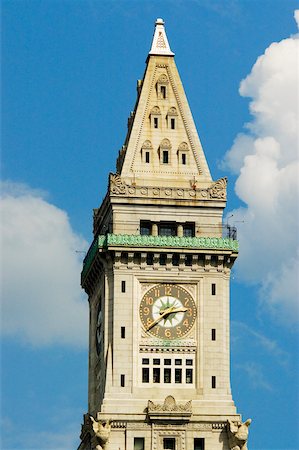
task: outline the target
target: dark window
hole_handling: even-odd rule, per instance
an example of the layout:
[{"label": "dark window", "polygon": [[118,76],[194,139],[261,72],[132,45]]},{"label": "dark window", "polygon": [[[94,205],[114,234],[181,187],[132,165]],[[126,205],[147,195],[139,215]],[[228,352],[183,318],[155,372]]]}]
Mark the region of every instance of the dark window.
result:
[{"label": "dark window", "polygon": [[163,150],[163,162],[164,164],[168,164],[169,160],[169,154],[167,150]]},{"label": "dark window", "polygon": [[145,153],[145,162],[148,163],[150,162],[150,154],[147,150]]},{"label": "dark window", "polygon": [[164,365],[171,365],[171,359],[165,359],[164,361]]},{"label": "dark window", "polygon": [[171,118],[171,129],[175,129],[175,119],[173,118]]},{"label": "dark window", "polygon": [[160,383],[160,368],[153,368],[153,383]]},{"label": "dark window", "polygon": [[164,383],[171,383],[171,369],[169,368],[164,368]]},{"label": "dark window", "polygon": [[214,342],[216,339],[216,329],[212,329],[211,332],[211,337]]},{"label": "dark window", "polygon": [[166,254],[160,254],[160,259],[159,257],[160,261],[160,265],[166,265]]},{"label": "dark window", "polygon": [[216,285],[217,284],[213,283],[211,285],[211,291],[212,295],[216,295]]},{"label": "dark window", "polygon": [[163,449],[166,450],[175,450],[175,438],[163,438]]},{"label": "dark window", "polygon": [[191,359],[187,359],[186,361],[186,365],[192,366],[193,364],[193,360]]},{"label": "dark window", "polygon": [[146,259],[147,266],[148,265],[153,265],[153,254],[149,253],[148,252]]},{"label": "dark window", "polygon": [[179,264],[179,254],[175,254],[177,253],[173,254],[172,258],[172,262],[173,266],[178,266]]},{"label": "dark window", "polygon": [[192,384],[193,382],[193,369],[186,369],[186,383],[188,384]]},{"label": "dark window", "polygon": [[195,224],[193,223],[188,223],[183,225],[183,235],[186,237],[194,237],[195,235]]},{"label": "dark window", "polygon": [[182,365],[182,359],[175,359],[175,365]]},{"label": "dark window", "polygon": [[121,261],[123,264],[127,264],[128,262],[128,253],[126,252],[122,252],[121,255]]},{"label": "dark window", "polygon": [[158,128],[158,118],[156,117],[154,117],[154,128]]},{"label": "dark window", "polygon": [[125,376],[126,375],[122,374],[121,373],[120,380],[121,387],[124,387],[125,385]]},{"label": "dark window", "polygon": [[184,153],[182,153],[181,157],[182,155],[182,165],[186,165],[186,154]]},{"label": "dark window", "polygon": [[125,338],[125,327],[121,327],[121,338]]},{"label": "dark window", "polygon": [[149,383],[149,368],[142,368],[142,382],[145,383]]},{"label": "dark window", "polygon": [[140,234],[143,235],[151,235],[151,229],[152,227],[150,222],[146,221],[140,221]]},{"label": "dark window", "polygon": [[145,440],[143,437],[135,437],[134,440],[134,450],[144,450],[144,446]]},{"label": "dark window", "polygon": [[185,256],[185,265],[188,266],[192,266],[192,255],[188,254],[186,255]]},{"label": "dark window", "polygon": [[149,359],[147,358],[143,358],[142,360],[142,364],[147,365],[149,364]]},{"label": "dark window", "polygon": [[177,234],[177,227],[175,223],[160,223],[159,226],[159,235],[164,236],[176,236]]},{"label": "dark window", "polygon": [[160,365],[160,359],[153,359],[153,365]]},{"label": "dark window", "polygon": [[166,97],[166,86],[161,86],[161,96],[164,100]]},{"label": "dark window", "polygon": [[204,438],[195,438],[194,441],[194,450],[205,450],[205,442]]},{"label": "dark window", "polygon": [[124,293],[126,292],[126,281],[122,281],[121,284],[121,292]]},{"label": "dark window", "polygon": [[212,388],[216,388],[216,376],[212,376],[212,381],[211,379],[212,383]]},{"label": "dark window", "polygon": [[175,369],[175,383],[182,383],[182,369]]}]

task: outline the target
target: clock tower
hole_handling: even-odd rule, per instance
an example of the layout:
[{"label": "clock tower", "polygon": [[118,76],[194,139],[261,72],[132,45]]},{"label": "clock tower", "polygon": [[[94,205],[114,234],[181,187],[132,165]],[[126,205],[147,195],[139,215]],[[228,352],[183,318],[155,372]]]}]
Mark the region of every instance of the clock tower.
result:
[{"label": "clock tower", "polygon": [[[109,175],[107,194],[99,208],[94,210],[94,239],[84,261],[82,273],[82,285],[89,297],[90,316],[89,333],[89,371],[88,410],[82,426],[80,450],[227,450],[237,445],[245,450],[249,423],[242,424],[232,399],[230,381],[229,310],[229,289],[231,268],[238,254],[238,243],[233,236],[223,237],[222,215],[226,204],[226,178],[212,180],[208,166],[168,41],[162,19],[157,19],[151,48],[147,59],[144,77],[137,84],[137,101],[128,121],[128,132],[117,159],[116,172]],[[238,429],[241,444],[232,440],[238,439]]]}]

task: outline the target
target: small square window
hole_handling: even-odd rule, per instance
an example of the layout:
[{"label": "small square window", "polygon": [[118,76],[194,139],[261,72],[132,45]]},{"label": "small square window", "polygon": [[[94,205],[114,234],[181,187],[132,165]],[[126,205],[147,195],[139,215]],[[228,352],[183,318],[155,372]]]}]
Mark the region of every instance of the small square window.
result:
[{"label": "small square window", "polygon": [[165,359],[164,361],[164,365],[171,365],[171,359]]},{"label": "small square window", "polygon": [[144,450],[145,440],[143,437],[135,437],[134,440],[134,450]]},{"label": "small square window", "polygon": [[147,365],[149,364],[149,359],[147,358],[143,358],[142,360],[142,364]]},{"label": "small square window", "polygon": [[153,383],[160,383],[160,368],[153,368]]},{"label": "small square window", "polygon": [[142,368],[142,382],[145,383],[149,383],[149,368]]},{"label": "small square window", "polygon": [[186,359],[186,365],[191,366],[193,365],[193,360],[191,359]]},{"label": "small square window", "polygon": [[175,438],[164,438],[163,441],[163,450],[175,450]]},{"label": "small square window", "polygon": [[182,365],[182,359],[175,359],[175,365]]},{"label": "small square window", "polygon": [[205,450],[205,439],[203,438],[195,438],[194,441],[194,450]]},{"label": "small square window", "polygon": [[153,365],[160,365],[160,359],[153,359]]},{"label": "small square window", "polygon": [[163,164],[168,164],[169,162],[169,154],[167,150],[163,150],[163,159],[162,157]]},{"label": "small square window", "polygon": [[151,229],[152,227],[151,222],[145,221],[140,221],[140,234],[143,235],[151,235]]}]

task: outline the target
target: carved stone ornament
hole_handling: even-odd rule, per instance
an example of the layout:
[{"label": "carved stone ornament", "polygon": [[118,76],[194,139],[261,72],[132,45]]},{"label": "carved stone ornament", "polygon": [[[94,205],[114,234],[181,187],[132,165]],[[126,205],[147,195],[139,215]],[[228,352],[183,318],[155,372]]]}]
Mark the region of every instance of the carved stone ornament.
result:
[{"label": "carved stone ornament", "polygon": [[154,106],[151,111],[151,114],[154,115],[161,115],[161,112],[159,107],[158,106]]},{"label": "carved stone ornament", "polygon": [[111,193],[118,195],[121,194],[125,194],[126,192],[127,187],[126,184],[124,184],[121,178],[118,174],[110,174],[109,184]]},{"label": "carved stone ornament", "polygon": [[227,181],[227,177],[222,177],[224,178],[221,178],[214,183],[211,188],[208,189],[209,193],[211,198],[225,199],[226,197],[226,191]]},{"label": "carved stone ornament", "polygon": [[175,107],[170,107],[167,114],[169,116],[176,116],[178,115],[177,111]]},{"label": "carved stone ornament", "polygon": [[178,150],[179,151],[183,151],[185,152],[189,150],[188,145],[186,142],[183,142],[179,145]]},{"label": "carved stone ornament", "polygon": [[165,399],[163,404],[156,404],[150,400],[148,400],[148,415],[150,419],[163,419],[167,417],[168,420],[184,420],[188,420],[192,414],[192,402],[191,400],[184,404],[177,404],[177,403],[173,396],[169,395]]},{"label": "carved stone ornament", "polygon": [[90,417],[90,421],[91,419],[93,433],[91,441],[92,446],[92,450],[105,450],[107,443],[108,443],[110,434],[111,428],[110,420],[106,421],[96,421],[91,415]]},{"label": "carved stone ornament", "polygon": [[235,423],[230,420],[227,421],[227,429],[229,448],[232,450],[248,450],[247,443],[249,431],[248,429],[251,423],[251,419],[247,419],[244,423],[238,422],[240,423]]},{"label": "carved stone ornament", "polygon": [[164,84],[168,83],[169,82],[166,74],[162,74],[162,76],[161,74],[157,81],[157,83]]},{"label": "carved stone ornament", "polygon": [[162,140],[160,144],[160,148],[167,149],[171,149],[171,145],[170,141],[166,138]]},{"label": "carved stone ornament", "polygon": [[151,149],[153,148],[150,140],[146,140],[142,145],[142,149]]}]

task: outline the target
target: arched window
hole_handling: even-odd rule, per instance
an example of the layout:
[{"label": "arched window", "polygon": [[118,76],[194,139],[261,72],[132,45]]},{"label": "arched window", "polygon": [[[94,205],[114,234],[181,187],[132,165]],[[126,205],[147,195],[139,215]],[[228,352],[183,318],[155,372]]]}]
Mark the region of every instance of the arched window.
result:
[{"label": "arched window", "polygon": [[160,144],[159,149],[160,164],[170,164],[171,162],[171,144],[169,140],[167,139],[163,139]]},{"label": "arched window", "polygon": [[141,148],[141,158],[144,163],[148,164],[151,162],[153,154],[153,148],[151,143],[149,140],[145,140]]}]

